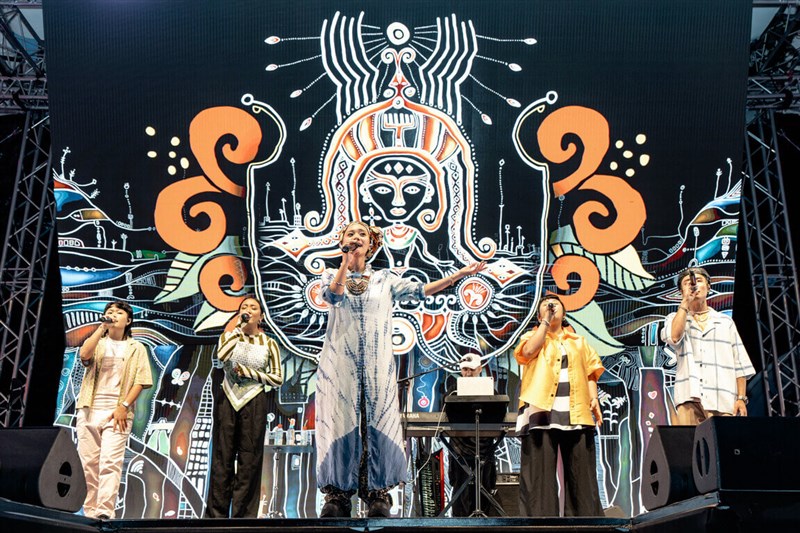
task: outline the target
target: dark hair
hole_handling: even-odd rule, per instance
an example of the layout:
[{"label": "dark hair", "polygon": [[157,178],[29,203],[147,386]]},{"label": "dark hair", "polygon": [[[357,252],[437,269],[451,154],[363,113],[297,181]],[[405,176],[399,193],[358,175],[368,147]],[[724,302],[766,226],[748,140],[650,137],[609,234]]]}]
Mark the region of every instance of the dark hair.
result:
[{"label": "dark hair", "polygon": [[239,305],[239,309],[241,309],[241,305],[247,300],[251,300],[255,301],[258,305],[262,316],[260,321],[258,322],[257,327],[263,330],[265,330],[267,327],[264,316],[265,315],[264,306],[260,300],[253,294],[248,294],[242,299]]},{"label": "dark hair", "polygon": [[254,300],[259,305],[259,309],[263,316],[264,312],[264,307],[260,300],[254,295],[253,294],[249,294],[244,296],[239,305],[240,310],[241,309],[241,305],[247,300]]},{"label": "dark hair", "polygon": [[132,330],[133,320],[134,316],[132,307],[126,302],[122,300],[115,300],[117,301],[112,301],[106,304],[103,313],[104,315],[110,308],[114,307],[123,311],[127,314],[131,321],[126,325],[124,330],[123,337],[125,339],[132,337]]},{"label": "dark hair", "polygon": [[699,275],[705,278],[707,284],[710,286],[710,276],[704,268],[700,267],[689,267],[680,273],[676,280],[676,287],[680,290],[683,281],[686,277],[690,276],[692,271],[696,276]]},{"label": "dark hair", "polygon": [[569,326],[566,316],[566,309],[563,302],[557,294],[553,293],[547,293],[538,300],[536,304],[536,320],[537,324],[540,323],[539,319],[540,307],[542,303],[548,300],[555,300],[559,302],[564,310],[564,317],[562,320],[562,327],[566,327]]}]

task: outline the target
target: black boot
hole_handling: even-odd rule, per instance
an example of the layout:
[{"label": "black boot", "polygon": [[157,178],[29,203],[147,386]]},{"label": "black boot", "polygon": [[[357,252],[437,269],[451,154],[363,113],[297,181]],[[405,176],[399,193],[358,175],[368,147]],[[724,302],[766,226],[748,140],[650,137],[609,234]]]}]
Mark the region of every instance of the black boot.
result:
[{"label": "black boot", "polygon": [[352,505],[350,499],[351,494],[335,489],[330,489],[325,495],[325,502],[319,515],[320,518],[349,518],[351,515]]},{"label": "black boot", "polygon": [[374,517],[391,518],[391,513],[392,499],[390,494],[385,491],[371,491],[369,494],[367,499],[368,509],[367,517]]}]

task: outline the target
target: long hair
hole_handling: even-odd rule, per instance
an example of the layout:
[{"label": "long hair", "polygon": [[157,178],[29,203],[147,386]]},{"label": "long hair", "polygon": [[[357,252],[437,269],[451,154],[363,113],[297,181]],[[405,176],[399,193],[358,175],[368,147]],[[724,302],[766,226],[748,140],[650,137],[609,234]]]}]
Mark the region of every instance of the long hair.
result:
[{"label": "long hair", "polygon": [[[116,300],[108,303],[105,307],[103,314],[105,314],[110,308],[114,307],[123,311],[127,314],[131,321],[125,327],[123,335],[123,339],[126,339],[132,337],[132,332],[133,320],[134,316],[132,307],[126,302],[122,300]],[[107,336],[107,330],[106,333]]]}]

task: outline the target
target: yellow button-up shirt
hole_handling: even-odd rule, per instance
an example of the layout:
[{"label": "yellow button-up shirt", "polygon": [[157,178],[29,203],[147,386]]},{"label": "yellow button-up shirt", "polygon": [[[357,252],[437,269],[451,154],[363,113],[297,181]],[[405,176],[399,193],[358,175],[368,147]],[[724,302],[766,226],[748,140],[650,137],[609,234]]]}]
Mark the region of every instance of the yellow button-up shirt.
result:
[{"label": "yellow button-up shirt", "polygon": [[594,426],[594,422],[590,408],[591,399],[588,387],[589,379],[596,382],[605,370],[596,351],[589,345],[585,338],[569,330],[562,330],[563,334],[560,338],[548,331],[543,345],[539,352],[534,354],[529,358],[523,355],[522,348],[535,332],[535,328],[523,335],[514,351],[515,358],[522,368],[521,388],[519,398],[521,408],[526,403],[547,411],[552,410],[561,370],[561,351],[558,345],[562,343],[568,355],[568,371],[570,390],[570,424]]}]

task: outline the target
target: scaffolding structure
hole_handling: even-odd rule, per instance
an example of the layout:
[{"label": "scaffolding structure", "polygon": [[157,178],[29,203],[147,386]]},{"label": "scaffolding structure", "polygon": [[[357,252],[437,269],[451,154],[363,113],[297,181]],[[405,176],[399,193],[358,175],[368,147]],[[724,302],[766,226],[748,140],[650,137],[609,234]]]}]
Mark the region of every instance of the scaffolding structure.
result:
[{"label": "scaffolding structure", "polygon": [[768,416],[800,416],[800,298],[796,265],[779,145],[779,135],[775,121],[776,112],[800,112],[800,86],[795,75],[800,59],[797,44],[800,39],[799,2],[772,2],[778,11],[770,24],[751,48],[751,67],[748,85],[748,121],[745,138],[744,182],[741,217],[745,239],[744,247],[753,281],[752,286],[758,340],[761,351],[761,381]]},{"label": "scaffolding structure", "polygon": [[42,8],[40,2],[0,3],[0,114],[24,114],[24,126],[20,134],[21,140],[0,261],[0,427],[22,427],[38,332],[47,272],[54,236],[55,205],[50,174],[50,136],[44,53],[44,42],[25,17],[25,10]]}]

